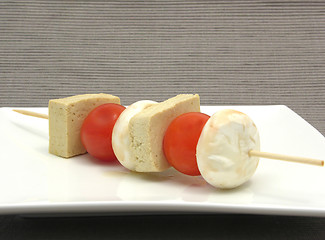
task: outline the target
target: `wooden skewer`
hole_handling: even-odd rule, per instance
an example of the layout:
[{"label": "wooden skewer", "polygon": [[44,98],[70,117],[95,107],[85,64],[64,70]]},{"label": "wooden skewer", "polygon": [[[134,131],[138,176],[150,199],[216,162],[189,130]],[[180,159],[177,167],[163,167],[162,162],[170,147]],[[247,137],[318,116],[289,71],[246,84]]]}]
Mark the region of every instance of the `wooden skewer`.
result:
[{"label": "wooden skewer", "polygon": [[298,163],[309,164],[319,166],[324,166],[324,161],[322,160],[301,157],[291,156],[279,154],[270,153],[257,151],[255,150],[251,150],[250,152],[249,150],[249,155],[252,156],[260,157],[264,158],[280,160],[294,162]]},{"label": "wooden skewer", "polygon": [[[252,156],[260,157],[264,158],[280,160],[293,162],[300,163],[309,164],[319,166],[324,166],[324,161],[322,160],[308,158],[291,156],[279,154],[263,152],[258,151],[254,150],[250,150],[252,151],[249,151],[249,155]],[[48,115],[34,112],[31,111],[21,110],[14,109],[15,112],[34,117],[48,119]]]},{"label": "wooden skewer", "polygon": [[48,115],[34,112],[25,110],[14,109],[12,110],[18,113],[30,116],[35,117],[46,119],[48,119]]}]

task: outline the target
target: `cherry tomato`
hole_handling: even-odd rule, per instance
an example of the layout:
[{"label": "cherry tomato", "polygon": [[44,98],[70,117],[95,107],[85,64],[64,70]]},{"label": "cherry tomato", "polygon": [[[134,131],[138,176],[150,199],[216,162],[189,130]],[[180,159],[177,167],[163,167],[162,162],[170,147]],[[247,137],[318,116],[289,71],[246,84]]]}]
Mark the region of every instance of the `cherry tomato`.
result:
[{"label": "cherry tomato", "polygon": [[86,149],[88,153],[99,160],[106,162],[110,162],[116,160],[116,157],[113,151],[112,146],[112,131],[115,124],[120,114],[124,111],[125,107],[121,105],[112,103],[107,103],[109,104],[104,104],[92,110],[89,114],[85,119],[82,126],[81,131],[81,140],[83,145]]},{"label": "cherry tomato", "polygon": [[187,175],[195,176],[200,174],[197,164],[196,157],[196,146],[202,130],[204,126],[209,118],[209,116],[205,114],[198,112],[189,112],[181,115],[174,119],[169,126],[166,131],[163,142],[163,147],[165,156],[169,163],[177,170]]}]

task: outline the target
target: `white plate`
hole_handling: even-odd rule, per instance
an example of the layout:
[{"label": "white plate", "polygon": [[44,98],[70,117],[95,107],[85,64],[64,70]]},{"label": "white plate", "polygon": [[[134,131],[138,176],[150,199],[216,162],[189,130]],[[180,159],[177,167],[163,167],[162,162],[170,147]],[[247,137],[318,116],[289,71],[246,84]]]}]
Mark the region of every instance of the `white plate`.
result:
[{"label": "white plate", "polygon": [[[192,177],[183,175],[172,169],[162,173],[142,174],[129,172],[120,165],[102,165],[93,162],[92,157],[87,154],[69,159],[60,158],[48,153],[48,121],[14,113],[10,108],[0,108],[0,114],[0,192],[0,214],[101,214],[170,213],[180,212],[189,213],[238,213],[292,215],[311,216],[325,216],[325,168],[321,167],[291,163],[274,160],[261,159],[259,166],[254,176],[245,184],[237,189],[225,191],[216,189],[207,184],[201,177]],[[315,129],[298,115],[285,106],[203,106],[202,111],[210,115],[220,109],[231,108],[247,113],[255,122],[260,131],[261,141],[261,150],[266,151],[314,158],[325,159],[325,138]],[[29,110],[46,113],[47,108],[30,108]]]}]

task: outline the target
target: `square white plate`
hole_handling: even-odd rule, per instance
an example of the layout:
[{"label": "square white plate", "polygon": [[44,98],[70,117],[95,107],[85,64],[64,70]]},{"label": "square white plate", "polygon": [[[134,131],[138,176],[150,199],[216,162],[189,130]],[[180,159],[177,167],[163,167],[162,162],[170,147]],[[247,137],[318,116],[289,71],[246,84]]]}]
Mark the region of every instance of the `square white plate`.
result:
[{"label": "square white plate", "polygon": [[[109,214],[180,213],[238,213],[292,215],[311,216],[325,216],[325,167],[320,167],[272,160],[262,159],[254,176],[245,184],[235,190],[218,190],[207,184],[200,176],[196,177],[185,176],[171,169],[161,173],[138,174],[130,172],[118,164],[112,165],[102,165],[94,162],[93,158],[87,154],[69,159],[64,159],[48,153],[48,120],[26,116],[13,112],[11,108],[0,108],[0,214]],[[325,139],[317,130],[286,106],[203,106],[201,111],[210,115],[220,109],[229,108],[241,111],[249,115],[255,122],[260,132],[261,142],[261,150],[270,152],[314,158],[325,159]],[[28,108],[28,110],[47,113],[47,108]]]}]

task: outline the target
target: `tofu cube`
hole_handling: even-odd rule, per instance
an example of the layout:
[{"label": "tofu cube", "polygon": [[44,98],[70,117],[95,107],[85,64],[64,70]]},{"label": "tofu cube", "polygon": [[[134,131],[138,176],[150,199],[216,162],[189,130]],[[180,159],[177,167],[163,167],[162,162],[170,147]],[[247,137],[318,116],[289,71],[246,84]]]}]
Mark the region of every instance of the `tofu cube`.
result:
[{"label": "tofu cube", "polygon": [[49,100],[48,111],[49,109],[49,153],[62,157],[67,158],[86,153],[86,149],[83,147],[80,136],[81,128],[84,120],[93,109],[103,104],[112,103],[120,104],[120,99],[114,95],[99,93],[101,94],[89,94],[79,95],[58,99]]}]

